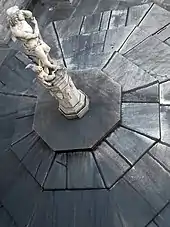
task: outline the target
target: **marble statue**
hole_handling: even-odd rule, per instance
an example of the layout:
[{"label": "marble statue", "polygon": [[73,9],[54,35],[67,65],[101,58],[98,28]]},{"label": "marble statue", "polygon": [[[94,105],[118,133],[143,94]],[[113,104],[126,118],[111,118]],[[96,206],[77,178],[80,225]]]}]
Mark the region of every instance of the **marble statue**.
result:
[{"label": "marble statue", "polygon": [[[13,40],[17,39],[21,41],[25,50],[27,55],[34,56],[40,63],[43,67],[46,72],[48,73],[48,69],[55,69],[57,65],[54,65],[52,60],[49,55],[50,49],[50,48],[41,38],[41,37],[36,19],[33,17],[32,12],[31,12],[27,10],[21,10],[16,6],[10,8],[7,10],[8,22],[9,20],[10,29],[12,33]],[[26,19],[30,19],[31,21],[34,25],[34,29],[30,26]]]},{"label": "marble statue", "polygon": [[[51,95],[58,100],[59,106],[59,110],[67,119],[82,118],[89,109],[89,100],[86,94],[84,94],[81,90],[77,89],[69,75],[68,70],[62,65],[55,64],[49,53],[51,48],[43,41],[40,33],[37,21],[30,11],[26,10],[20,10],[17,6],[13,6],[7,10],[7,17],[12,35],[13,42],[17,40],[16,39],[22,42],[26,55],[34,57],[34,63],[26,66],[26,69],[30,68],[36,73],[37,77],[42,84],[48,89]],[[29,19],[33,26],[30,26]]]}]

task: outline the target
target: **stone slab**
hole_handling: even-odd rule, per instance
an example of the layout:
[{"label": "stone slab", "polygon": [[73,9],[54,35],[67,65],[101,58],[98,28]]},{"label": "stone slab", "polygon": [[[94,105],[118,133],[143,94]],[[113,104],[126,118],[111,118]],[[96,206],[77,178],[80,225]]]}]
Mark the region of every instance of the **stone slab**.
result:
[{"label": "stone slab", "polygon": [[149,9],[151,5],[152,4],[143,4],[141,5],[133,6],[129,8],[128,16],[127,21],[127,25],[132,24],[138,25],[139,24],[141,19],[142,19]]},{"label": "stone slab", "polygon": [[66,189],[66,166],[63,165],[59,163],[55,160],[54,161],[50,170],[47,176],[44,186],[44,188],[49,190],[60,189]]},{"label": "stone slab", "polygon": [[170,209],[170,205],[168,204],[161,212],[155,219],[155,224],[156,222],[157,226],[164,227],[168,227],[169,223],[169,217]]},{"label": "stone slab", "polygon": [[20,160],[22,160],[29,151],[30,148],[35,145],[35,144],[38,140],[39,138],[35,132],[32,132],[27,135],[23,136],[20,140],[14,142],[16,143],[12,144],[12,149],[15,154],[18,158]]},{"label": "stone slab", "polygon": [[105,182],[107,188],[111,187],[129,168],[130,167],[126,161],[121,157],[120,157],[118,153],[105,142],[103,142],[93,153],[95,157],[97,163]]},{"label": "stone slab", "polygon": [[[54,192],[54,214],[55,226],[62,226],[64,227],[71,226],[79,227],[77,226],[86,227],[102,227],[106,225],[108,227],[122,227],[122,223],[125,223],[127,227],[144,227],[152,218],[155,213],[149,204],[143,199],[141,195],[137,192],[124,180],[120,180],[113,189],[108,191],[104,190],[94,190],[96,191],[88,190],[66,191]],[[65,218],[65,213],[68,213],[67,218]],[[130,209],[128,208],[130,203]]]},{"label": "stone slab", "polygon": [[170,22],[170,12],[169,12],[166,10],[155,4],[153,6],[142,22],[141,21],[140,28],[144,30],[150,35],[161,29],[163,27]]},{"label": "stone slab", "polygon": [[[67,58],[65,59],[67,67],[70,69],[75,70],[79,70],[95,68],[100,68],[104,67],[104,66],[108,60],[109,56],[110,58],[110,53],[105,53],[101,51],[103,45],[100,45],[100,44],[94,49],[95,48],[88,50],[90,51],[82,51],[81,53],[77,54],[74,56],[70,58]],[[98,52],[98,54],[92,53],[93,52]]]},{"label": "stone slab", "polygon": [[129,127],[129,128],[154,138],[158,139],[160,138],[159,119],[159,104],[155,103],[123,103],[122,108],[122,124],[125,126]]},{"label": "stone slab", "polygon": [[137,133],[122,127],[120,127],[114,131],[107,139],[107,140],[112,146],[114,148],[124,157],[133,165],[147,150],[155,141],[152,140],[145,136],[141,135]]},{"label": "stone slab", "polygon": [[103,49],[103,47],[105,36],[106,31],[100,31],[102,32],[97,32],[86,34],[77,35],[68,37],[69,38],[61,39],[61,43],[63,50],[63,51],[65,58],[68,58],[76,55],[82,52],[82,51],[89,50],[93,53],[97,54],[97,51],[96,46],[97,48],[100,44],[101,46],[100,53]]},{"label": "stone slab", "polygon": [[159,102],[159,85],[157,82],[156,84],[150,85],[150,86],[139,89],[137,89],[133,91],[124,93],[122,97],[124,103],[125,102],[134,102],[153,103],[151,102],[155,103]]},{"label": "stone slab", "polygon": [[109,21],[111,13],[111,11],[107,11],[103,12],[102,18],[100,26],[100,30],[102,31],[103,30],[107,30],[109,25]]},{"label": "stone slab", "polygon": [[101,18],[102,14],[100,13],[96,14],[94,14],[86,16],[85,15],[83,26],[82,24],[81,32],[82,34],[85,33],[97,32],[99,29]]},{"label": "stone slab", "polygon": [[161,163],[166,169],[170,171],[170,147],[160,143],[158,143],[153,147],[152,148],[149,152],[152,157],[153,157]]},{"label": "stone slab", "polygon": [[32,145],[28,150],[28,151],[25,156],[21,159],[21,163],[24,165],[27,170],[34,178],[38,183],[39,185],[43,186],[45,180],[48,174],[49,169],[54,158],[54,152],[45,144],[43,140],[39,139],[38,141],[33,144]]},{"label": "stone slab", "polygon": [[121,88],[119,84],[115,82],[99,70],[86,70],[82,71],[74,71],[70,72],[70,74],[77,87],[86,93],[90,100],[90,109],[86,115],[81,119],[72,120],[68,120],[62,116],[58,110],[58,104],[56,100],[49,94],[45,90],[41,97],[39,97],[38,103],[36,109],[34,121],[34,129],[47,144],[55,151],[79,149],[85,149],[89,148],[91,149],[104,137],[109,133],[120,120],[120,114]]},{"label": "stone slab", "polygon": [[155,74],[155,78],[158,78],[158,80],[165,80],[169,78],[170,70],[169,66],[170,62],[170,48],[169,46],[153,36],[151,36],[146,39],[138,45],[124,55],[124,56],[149,73]]},{"label": "stone slab", "polygon": [[68,166],[67,164],[68,172],[68,189],[87,189],[104,188],[103,180],[102,180],[101,176],[94,159],[92,155],[92,153],[87,151],[88,152],[79,152],[69,153],[68,156]]},{"label": "stone slab", "polygon": [[127,26],[113,27],[112,29],[108,30],[107,29],[107,33],[104,48],[104,52],[111,52],[118,51],[130,34],[133,30],[134,29],[134,25],[131,25]]},{"label": "stone slab", "polygon": [[52,191],[48,192],[45,191],[40,193],[40,196],[36,205],[35,212],[32,218],[30,224],[29,222],[30,227],[34,227],[45,226],[52,227],[53,223],[54,223],[53,220],[54,206],[54,193]]},{"label": "stone slab", "polygon": [[136,65],[132,62],[127,59],[120,54],[119,53],[115,53],[106,66],[103,70],[105,72],[114,80],[121,84],[123,92],[124,91],[129,91],[135,88],[139,87],[143,87],[144,85],[148,85],[153,82],[157,80]]},{"label": "stone slab", "polygon": [[160,114],[161,128],[161,141],[166,143],[169,144],[170,144],[170,139],[169,135],[170,131],[170,106],[161,106],[160,110]]},{"label": "stone slab", "polygon": [[137,162],[135,166],[127,173],[125,177],[138,192],[144,197],[157,212],[159,212],[162,207],[166,205],[170,198],[170,189],[169,191],[170,183],[170,175],[160,164],[147,154],[138,162]]},{"label": "stone slab", "polygon": [[81,17],[70,18],[68,19],[54,22],[57,32],[60,38],[66,38],[74,35],[78,35],[80,32],[81,26],[83,19],[82,15]]},{"label": "stone slab", "polygon": [[166,81],[168,82],[161,83],[160,86],[160,103],[165,105],[169,105],[170,103],[170,81]]},{"label": "stone slab", "polygon": [[109,29],[113,29],[115,27],[125,26],[127,14],[127,9],[123,10],[112,10],[112,12],[109,25]]}]

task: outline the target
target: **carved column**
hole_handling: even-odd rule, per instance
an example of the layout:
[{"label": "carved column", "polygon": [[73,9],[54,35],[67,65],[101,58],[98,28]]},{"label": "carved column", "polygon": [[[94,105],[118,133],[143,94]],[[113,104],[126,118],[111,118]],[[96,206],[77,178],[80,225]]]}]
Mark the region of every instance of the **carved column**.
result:
[{"label": "carved column", "polygon": [[80,118],[84,116],[84,115],[89,109],[89,100],[86,94],[84,94],[81,90],[77,89],[68,73],[67,69],[62,68],[62,69],[57,70],[55,73],[55,78],[50,81],[47,83],[42,82],[45,87],[49,90],[50,94],[58,100],[59,104],[59,111],[68,119]]}]

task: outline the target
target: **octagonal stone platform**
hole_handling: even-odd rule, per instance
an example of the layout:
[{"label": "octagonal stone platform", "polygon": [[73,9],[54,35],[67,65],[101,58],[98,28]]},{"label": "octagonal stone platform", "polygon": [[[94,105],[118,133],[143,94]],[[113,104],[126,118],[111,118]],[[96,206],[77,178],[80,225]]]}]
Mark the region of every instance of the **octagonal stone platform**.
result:
[{"label": "octagonal stone platform", "polygon": [[55,151],[67,151],[89,149],[93,149],[104,137],[108,135],[119,122],[120,120],[121,96],[121,87],[118,83],[114,81],[107,75],[100,70],[94,69],[95,70],[70,71],[70,74],[76,86],[87,94],[90,100],[90,108],[87,114],[83,118],[79,119],[69,120],[64,117],[58,110],[58,103],[44,88],[39,96],[37,102],[34,120],[33,128],[48,145]]}]

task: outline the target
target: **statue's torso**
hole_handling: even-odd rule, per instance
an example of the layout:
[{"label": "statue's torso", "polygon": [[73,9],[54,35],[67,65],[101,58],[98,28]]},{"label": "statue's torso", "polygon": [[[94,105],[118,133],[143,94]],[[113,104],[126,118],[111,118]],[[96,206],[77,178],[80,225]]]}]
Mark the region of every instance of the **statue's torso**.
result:
[{"label": "statue's torso", "polygon": [[[34,33],[33,28],[26,22],[28,21],[23,20],[21,21],[19,22],[21,23],[19,23],[14,27],[10,30],[16,31],[19,30],[24,32],[33,34]],[[39,38],[38,40],[38,38],[30,39],[28,40],[24,38],[24,35],[22,39],[22,37],[18,38],[24,43],[24,48],[25,46],[28,51],[29,49],[32,50],[37,46]]]}]

